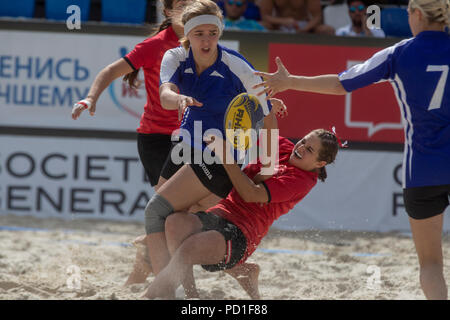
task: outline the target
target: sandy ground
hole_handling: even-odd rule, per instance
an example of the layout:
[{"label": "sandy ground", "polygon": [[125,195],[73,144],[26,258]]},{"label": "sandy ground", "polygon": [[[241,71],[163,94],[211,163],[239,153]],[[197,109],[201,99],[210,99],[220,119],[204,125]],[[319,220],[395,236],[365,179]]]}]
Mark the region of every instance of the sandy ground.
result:
[{"label": "sandy ground", "polygon": [[[149,277],[146,283],[127,287],[123,285],[131,269],[136,250],[130,243],[135,237],[144,231],[143,224],[85,220],[40,219],[7,215],[0,215],[0,300],[33,299],[139,299],[154,276]],[[248,261],[257,263],[261,266],[260,281],[260,290],[263,299],[370,299],[424,299],[418,280],[418,265],[412,239],[409,234],[329,231],[284,232],[273,229]],[[194,271],[201,299],[249,299],[233,278],[221,272],[209,273],[195,265]],[[450,235],[444,235],[445,277],[450,282]]]}]

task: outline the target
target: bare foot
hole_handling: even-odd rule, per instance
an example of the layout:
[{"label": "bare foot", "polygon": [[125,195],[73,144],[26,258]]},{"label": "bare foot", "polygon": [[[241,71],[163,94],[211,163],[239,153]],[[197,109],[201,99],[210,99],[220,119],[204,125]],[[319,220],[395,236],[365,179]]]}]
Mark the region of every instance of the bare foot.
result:
[{"label": "bare foot", "polygon": [[235,278],[241,286],[253,300],[257,300],[261,299],[258,286],[258,278],[260,271],[259,265],[251,263],[243,263],[245,264],[235,266],[231,269],[224,271],[228,274]]},{"label": "bare foot", "polygon": [[132,243],[136,247],[137,251],[133,269],[126,282],[125,285],[126,286],[133,284],[144,283],[145,281],[152,271],[152,267],[148,256],[147,249],[145,243],[145,234],[136,238]]},{"label": "bare foot", "polygon": [[171,290],[165,287],[162,290],[160,286],[159,286],[152,282],[148,288],[146,292],[141,298],[145,298],[153,300],[157,299],[168,300],[175,300],[176,298],[176,294],[174,290]]}]

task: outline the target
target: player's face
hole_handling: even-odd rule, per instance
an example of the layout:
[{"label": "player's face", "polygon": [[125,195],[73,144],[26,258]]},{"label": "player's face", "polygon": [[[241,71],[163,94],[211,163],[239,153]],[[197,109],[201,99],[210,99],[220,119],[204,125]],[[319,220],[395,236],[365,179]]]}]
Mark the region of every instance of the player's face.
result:
[{"label": "player's face", "polygon": [[190,42],[191,50],[193,51],[194,59],[198,62],[202,63],[209,62],[213,63],[217,53],[217,46],[219,38],[220,33],[218,27],[212,24],[207,24],[203,25],[200,25],[190,31],[187,37]]},{"label": "player's face", "polygon": [[325,165],[327,162],[318,160],[319,153],[321,146],[321,141],[319,137],[314,133],[310,133],[300,140],[296,144],[290,156],[289,163],[303,170],[308,171],[312,171],[321,167]]}]

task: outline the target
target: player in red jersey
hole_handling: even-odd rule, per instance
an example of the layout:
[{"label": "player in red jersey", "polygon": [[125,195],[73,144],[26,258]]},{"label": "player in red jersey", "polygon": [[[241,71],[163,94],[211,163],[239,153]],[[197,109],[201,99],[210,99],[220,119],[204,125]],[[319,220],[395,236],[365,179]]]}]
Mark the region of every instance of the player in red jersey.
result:
[{"label": "player in red jersey", "polygon": [[74,104],[72,111],[72,118],[77,120],[84,110],[88,110],[91,116],[95,115],[97,101],[102,92],[118,77],[124,76],[124,81],[128,82],[130,87],[137,88],[139,84],[137,77],[140,68],[143,68],[147,97],[147,101],[137,130],[138,134],[137,143],[140,158],[151,184],[156,190],[160,187],[158,181],[161,170],[172,146],[171,137],[172,132],[180,127],[177,111],[162,109],[159,94],[159,85],[160,67],[163,55],[169,49],[179,46],[179,40],[184,34],[184,27],[178,23],[176,18],[172,24],[172,17],[178,13],[187,2],[186,0],[161,0],[163,4],[163,12],[166,18],[149,38],[136,45],[134,49],[126,55],[101,70],[95,79],[86,98]]},{"label": "player in red jersey", "polygon": [[[227,197],[205,212],[198,212],[194,214],[174,213],[167,218],[165,228],[167,243],[171,256],[170,262],[156,277],[149,287],[145,296],[149,298],[173,298],[177,287],[191,271],[193,265],[200,264],[208,271],[224,270],[232,276],[236,278],[253,299],[259,299],[258,284],[258,268],[253,268],[251,264],[245,263],[246,259],[252,254],[275,220],[285,214],[304,198],[315,185],[318,179],[324,182],[327,176],[325,166],[335,161],[340,142],[334,133],[322,129],[318,129],[309,133],[295,145],[286,138],[279,137],[279,162],[274,175],[267,179],[261,178],[258,174],[261,168],[261,163],[248,165],[243,171],[234,163],[224,165],[234,187]],[[242,283],[242,278],[246,279],[247,283]]]}]

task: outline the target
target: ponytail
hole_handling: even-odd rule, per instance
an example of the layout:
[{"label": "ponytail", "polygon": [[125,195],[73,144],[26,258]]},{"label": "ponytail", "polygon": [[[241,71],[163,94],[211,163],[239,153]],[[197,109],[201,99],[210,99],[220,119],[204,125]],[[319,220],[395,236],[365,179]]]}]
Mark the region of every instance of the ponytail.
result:
[{"label": "ponytail", "polygon": [[325,182],[325,181],[327,177],[327,172],[325,166],[319,169],[318,178],[320,181]]}]

